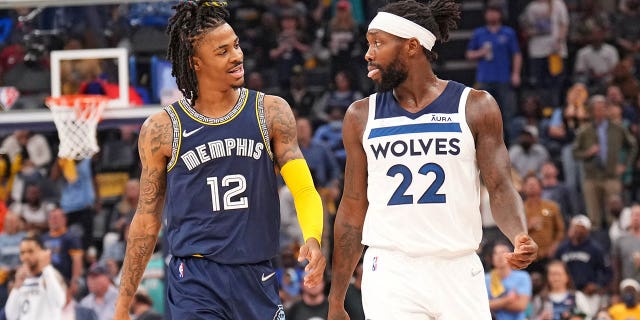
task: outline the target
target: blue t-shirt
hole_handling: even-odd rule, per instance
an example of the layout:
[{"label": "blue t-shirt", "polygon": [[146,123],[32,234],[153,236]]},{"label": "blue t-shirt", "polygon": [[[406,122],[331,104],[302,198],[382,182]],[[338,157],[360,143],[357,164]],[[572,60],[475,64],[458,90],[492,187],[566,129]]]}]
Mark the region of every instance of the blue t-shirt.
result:
[{"label": "blue t-shirt", "polygon": [[[532,289],[531,278],[527,272],[518,270],[513,270],[506,278],[501,281],[505,289],[504,295],[513,290],[517,295],[523,295],[532,296]],[[495,314],[496,320],[525,320],[525,312],[496,311]],[[486,273],[485,277],[489,299],[494,299],[489,290],[491,282],[491,278],[490,273]]]},{"label": "blue t-shirt", "polygon": [[496,33],[492,33],[487,27],[476,28],[468,45],[468,50],[479,50],[485,43],[490,42],[492,47],[492,59],[481,58],[478,64],[476,77],[476,81],[485,83],[490,82],[510,82],[511,77],[512,59],[513,55],[520,52],[516,34],[512,28],[503,25]]},{"label": "blue t-shirt", "polygon": [[85,159],[76,163],[76,167],[78,178],[75,182],[71,183],[65,181],[61,194],[60,205],[64,212],[67,213],[78,211],[91,207],[95,202],[95,193],[93,183],[93,177],[91,169],[91,159]]},{"label": "blue t-shirt", "polygon": [[68,231],[60,235],[53,236],[49,233],[42,235],[42,241],[47,249],[51,250],[51,263],[57,271],[59,271],[64,278],[68,280],[71,279],[72,273],[72,261],[71,254],[82,254],[82,248],[80,244],[80,239]]},{"label": "blue t-shirt", "polygon": [[11,235],[5,233],[5,234],[0,235],[0,266],[9,268],[14,269],[20,266],[20,244],[22,240],[27,234],[24,232],[18,232],[18,233]]}]

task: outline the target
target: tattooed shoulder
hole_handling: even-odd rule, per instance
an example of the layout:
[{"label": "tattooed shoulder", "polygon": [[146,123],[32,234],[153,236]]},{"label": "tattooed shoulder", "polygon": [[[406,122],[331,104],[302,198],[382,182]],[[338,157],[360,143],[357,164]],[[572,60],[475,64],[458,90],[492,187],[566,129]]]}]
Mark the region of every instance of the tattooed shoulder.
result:
[{"label": "tattooed shoulder", "polygon": [[268,129],[272,138],[277,137],[281,138],[284,143],[288,143],[295,139],[296,125],[292,110],[288,103],[280,97],[268,95],[265,98],[265,112]]},{"label": "tattooed shoulder", "polygon": [[[140,132],[139,145],[141,157],[154,156],[159,152],[165,156],[169,156],[173,140],[173,128],[169,116],[163,111],[161,111],[149,117],[144,123]],[[143,157],[141,160],[145,160]]]}]

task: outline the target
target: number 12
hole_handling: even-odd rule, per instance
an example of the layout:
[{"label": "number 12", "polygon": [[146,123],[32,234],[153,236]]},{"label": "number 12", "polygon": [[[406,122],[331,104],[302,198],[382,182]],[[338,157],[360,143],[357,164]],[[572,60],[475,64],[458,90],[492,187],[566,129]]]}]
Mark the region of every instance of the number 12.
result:
[{"label": "number 12", "polygon": [[[223,177],[221,182],[223,187],[228,187],[233,183],[237,184],[237,186],[226,191],[223,196],[223,202],[224,210],[228,210],[248,208],[248,199],[246,196],[232,201],[232,197],[239,195],[245,191],[247,185],[245,177],[239,174],[234,174]],[[207,184],[210,185],[211,191],[213,211],[221,211],[220,198],[219,194],[218,179],[217,177],[207,177]]]}]

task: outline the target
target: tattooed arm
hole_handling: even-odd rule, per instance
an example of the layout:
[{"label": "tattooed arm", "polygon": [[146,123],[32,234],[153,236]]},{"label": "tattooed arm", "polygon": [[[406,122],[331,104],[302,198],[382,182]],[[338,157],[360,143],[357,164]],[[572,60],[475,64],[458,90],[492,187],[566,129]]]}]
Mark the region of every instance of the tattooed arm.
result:
[{"label": "tattooed arm", "polygon": [[363,250],[362,239],[362,230],[365,216],[368,205],[367,194],[367,161],[365,152],[362,145],[362,137],[367,120],[368,108],[368,98],[354,102],[348,109],[343,122],[343,140],[347,155],[346,162],[344,188],[343,195],[338,209],[334,227],[334,247],[331,288],[329,296],[329,319],[348,319],[344,307],[344,303],[346,292],[355,268]]},{"label": "tattooed arm", "polygon": [[309,169],[304,159],[297,140],[297,126],[291,109],[287,102],[278,96],[265,96],[265,111],[270,138],[275,161],[281,169],[281,173],[293,196],[299,222],[306,242],[300,247],[298,261],[308,260],[309,262],[305,268],[306,274],[304,278],[304,284],[308,287],[315,287],[323,281],[324,270],[326,265],[326,261],[320,248],[320,242],[323,226],[323,212],[321,199],[313,183]]},{"label": "tattooed arm", "polygon": [[490,204],[493,217],[501,231],[509,238],[514,247],[514,252],[507,254],[507,259],[510,265],[517,270],[527,267],[535,258],[537,253],[537,245],[527,234],[523,204],[520,196],[513,185],[510,172],[511,168],[510,160],[503,139],[503,130],[500,110],[496,102],[487,92],[471,90],[466,107],[467,113],[467,120],[474,135],[476,148],[476,156],[481,175],[490,195]]},{"label": "tattooed arm", "polygon": [[166,166],[171,152],[172,136],[172,126],[168,115],[163,110],[147,119],[141,129],[138,145],[142,166],[142,170],[140,182],[140,195],[138,205],[128,234],[125,258],[122,271],[120,290],[116,305],[115,319],[129,319],[128,313],[130,304],[140,282],[142,275],[155,247],[161,225],[162,208],[165,196],[166,184]]}]

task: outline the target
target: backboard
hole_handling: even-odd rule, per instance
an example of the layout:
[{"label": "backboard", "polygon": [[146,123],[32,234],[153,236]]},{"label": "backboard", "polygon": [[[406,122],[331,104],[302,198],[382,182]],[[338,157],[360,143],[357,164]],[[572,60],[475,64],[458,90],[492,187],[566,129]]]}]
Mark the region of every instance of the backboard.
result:
[{"label": "backboard", "polygon": [[80,86],[98,77],[106,77],[110,83],[117,84],[118,99],[112,99],[107,107],[110,108],[125,108],[129,106],[129,87],[128,54],[127,50],[123,48],[109,48],[107,49],[92,49],[52,51],[50,56],[51,74],[51,97],[58,97],[64,94],[71,94],[78,93],[77,91]]}]

